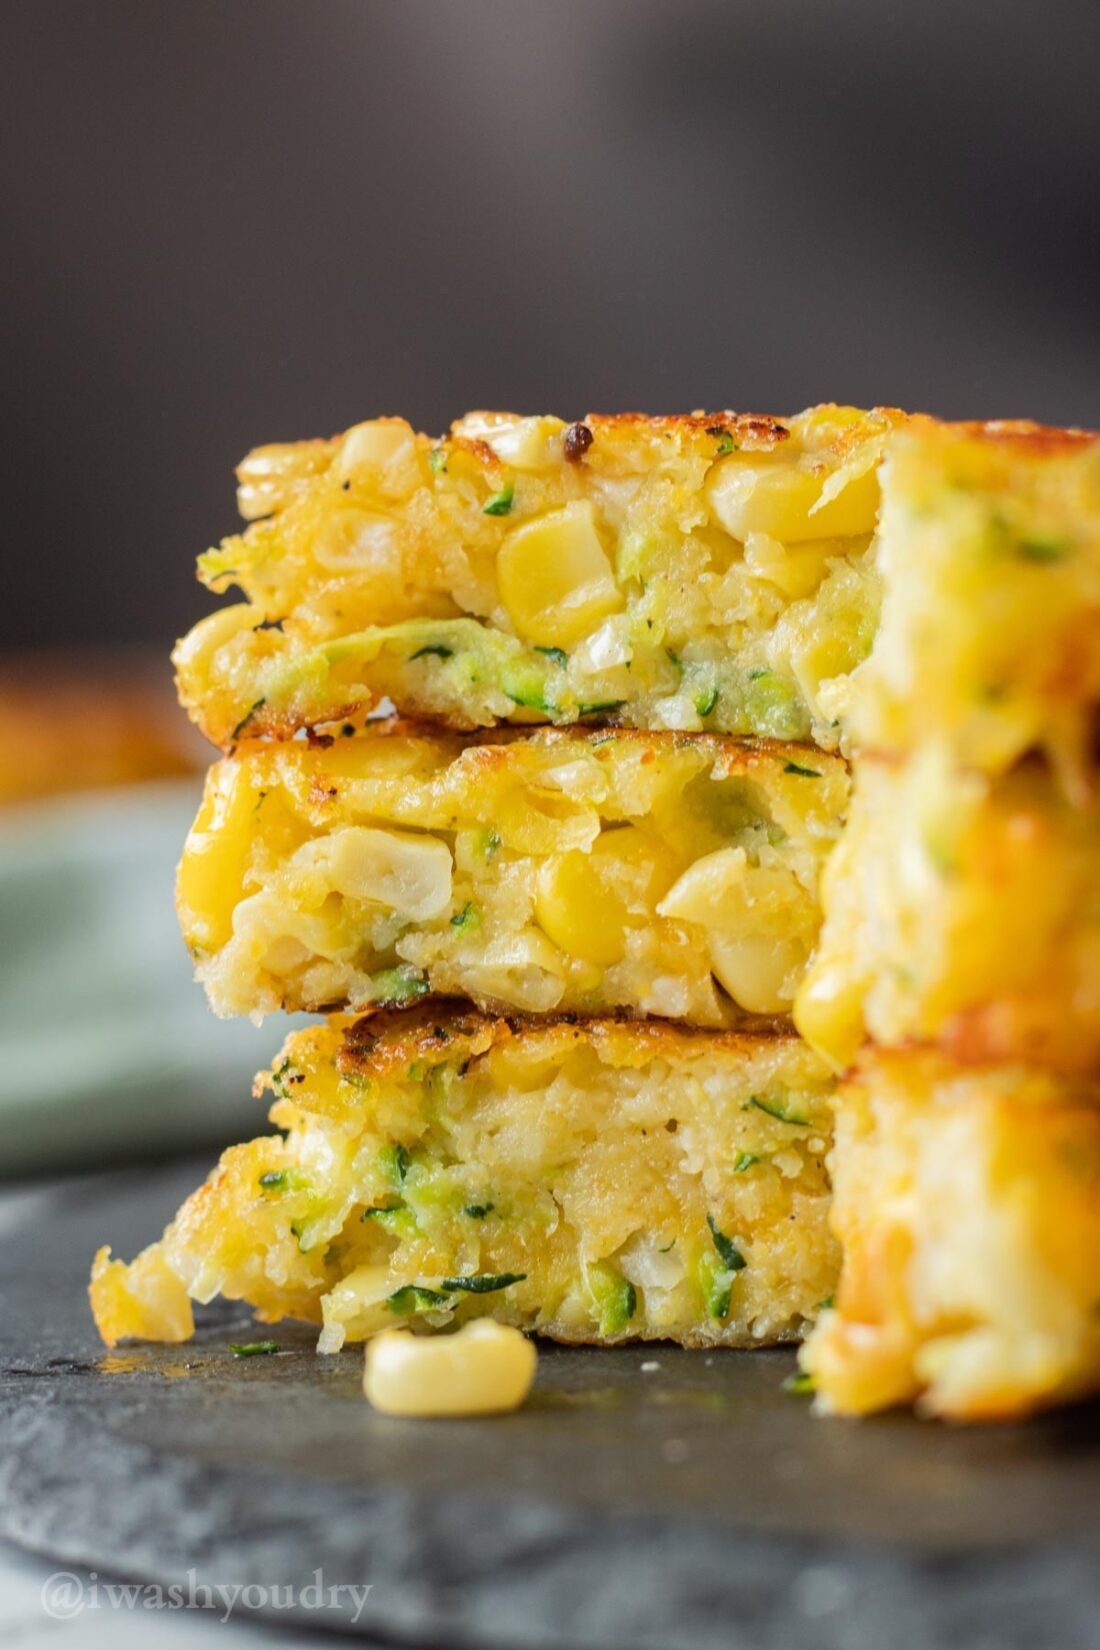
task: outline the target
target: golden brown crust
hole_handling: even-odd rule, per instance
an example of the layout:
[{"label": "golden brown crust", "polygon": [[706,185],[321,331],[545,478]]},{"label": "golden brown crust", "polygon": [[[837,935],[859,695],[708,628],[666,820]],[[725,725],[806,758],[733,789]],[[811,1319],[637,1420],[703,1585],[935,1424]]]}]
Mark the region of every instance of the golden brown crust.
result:
[{"label": "golden brown crust", "polygon": [[[630,747],[656,756],[669,750],[691,748],[705,752],[724,776],[749,771],[780,760],[801,766],[838,764],[847,768],[845,758],[798,742],[749,738],[705,732],[664,729],[647,730],[604,723],[564,726],[502,724],[489,728],[457,729],[448,725],[397,715],[358,724],[354,737],[439,739],[453,745],[456,757],[461,751],[476,750],[486,767],[496,767],[507,760],[507,747],[523,742],[552,747],[586,743],[598,750],[613,741],[621,748]],[[243,758],[253,748],[264,748],[265,740],[250,737],[240,741],[230,754]],[[336,736],[310,729],[307,734],[309,744],[326,748],[336,742]]]},{"label": "golden brown crust", "polygon": [[612,432],[619,428],[644,426],[647,432],[654,435],[705,434],[718,438],[728,434],[736,443],[759,448],[772,448],[789,439],[790,430],[782,421],[772,416],[736,412],[729,410],[714,412],[696,410],[685,414],[651,415],[639,412],[626,412],[614,414],[587,413],[583,421],[596,436],[601,430]]},{"label": "golden brown crust", "polygon": [[337,1062],[341,1074],[379,1079],[420,1059],[473,1059],[515,1038],[563,1049],[583,1038],[632,1055],[643,1050],[645,1058],[682,1056],[691,1050],[719,1049],[744,1053],[763,1042],[797,1044],[799,1040],[785,1021],[760,1019],[735,1030],[695,1028],[668,1021],[633,1019],[625,1014],[590,1017],[568,1014],[540,1016],[513,1014],[492,1017],[478,1012],[459,999],[438,998],[411,1009],[384,1009],[355,1021],[346,1031]]}]

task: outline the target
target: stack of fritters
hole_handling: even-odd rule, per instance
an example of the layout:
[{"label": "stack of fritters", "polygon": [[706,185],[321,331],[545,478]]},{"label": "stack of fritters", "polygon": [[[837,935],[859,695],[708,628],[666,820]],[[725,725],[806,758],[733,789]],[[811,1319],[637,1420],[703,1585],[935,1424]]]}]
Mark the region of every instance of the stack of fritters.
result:
[{"label": "stack of fritters", "polygon": [[[957,1414],[1018,1407],[1088,1384],[1100,1363],[1095,1302],[1075,1255],[1100,1184],[1090,1078],[1100,1046],[1089,988],[1100,976],[1092,889],[1091,720],[1100,668],[1098,445],[1029,428],[961,427],[827,406],[784,421],[730,415],[560,420],[474,414],[435,445],[395,418],[359,426],[337,441],[260,449],[240,469],[245,533],[201,559],[203,579],[248,597],[202,622],[176,652],[182,700],[222,750],[179,870],[180,920],[214,1010],[225,1014],[308,1008],[330,1019],[291,1038],[267,1076],[281,1133],[232,1150],[158,1243],[129,1266],[98,1257],[92,1299],[104,1337],[189,1335],[192,1299],[243,1298],[269,1321],[288,1313],[320,1321],[326,1351],[400,1320],[430,1331],[482,1312],[568,1340],[669,1336],[691,1345],[796,1340],[826,1308],[808,1356],[827,1403],[857,1409],[916,1395]],[[1079,1225],[1065,1252],[1029,1230],[1048,1195]],[[1031,1167],[1002,1145],[1021,1106],[1044,1139]],[[1032,1284],[1006,1304],[996,1287],[1024,1253]],[[826,1169],[837,1108],[832,1227]]]}]

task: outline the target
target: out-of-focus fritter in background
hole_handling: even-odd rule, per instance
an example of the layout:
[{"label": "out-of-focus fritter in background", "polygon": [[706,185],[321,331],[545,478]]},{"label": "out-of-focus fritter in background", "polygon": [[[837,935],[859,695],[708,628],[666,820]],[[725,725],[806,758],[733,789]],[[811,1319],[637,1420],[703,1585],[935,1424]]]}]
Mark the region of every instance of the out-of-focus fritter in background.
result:
[{"label": "out-of-focus fritter in background", "polygon": [[1100,7],[1088,0],[1035,9],[991,0],[811,4],[808,0],[532,0],[314,0],[38,0],[8,13],[0,74],[6,129],[0,160],[7,254],[3,276],[4,600],[0,607],[0,1108],[7,1172],[233,1136],[250,1113],[248,1073],[273,1052],[283,1028],[219,1025],[206,1013],[173,924],[171,874],[206,758],[172,704],[166,650],[210,602],[192,579],[193,556],[234,525],[232,464],[255,442],[328,434],[363,417],[399,411],[433,432],[473,405],[578,415],[590,409],[790,411],[819,399],[901,404],[949,416],[1029,415],[1057,423],[1100,424]]}]

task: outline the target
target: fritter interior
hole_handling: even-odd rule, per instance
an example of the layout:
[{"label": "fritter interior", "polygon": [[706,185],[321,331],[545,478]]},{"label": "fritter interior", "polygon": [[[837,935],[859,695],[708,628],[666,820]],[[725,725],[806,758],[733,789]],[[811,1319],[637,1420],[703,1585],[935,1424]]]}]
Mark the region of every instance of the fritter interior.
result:
[{"label": "fritter interior", "polygon": [[332,441],[260,448],[240,468],[240,510],[253,525],[200,560],[200,575],[218,593],[237,584],[248,602],[210,615],[180,645],[175,656],[182,701],[214,743],[228,749],[241,735],[274,736],[352,718],[389,697],[401,712],[467,729],[509,721],[567,723],[595,716],[639,727],[711,731],[837,745],[846,678],[868,651],[877,615],[878,584],[868,549],[879,505],[877,466],[886,436],[903,415],[824,405],[785,421],[726,413],[669,418],[597,417],[571,427],[554,418],[472,413],[435,445],[400,419],[376,419]]},{"label": "fritter interior", "polygon": [[345,1034],[334,1021],[291,1036],[273,1070],[257,1081],[276,1094],[270,1117],[283,1131],[231,1149],[157,1242],[127,1267],[102,1250],[96,1258],[90,1297],[102,1337],[186,1340],[193,1328],[190,1303],[220,1295],[249,1302],[267,1323],[289,1315],[322,1324],[320,1351],[333,1351],[400,1322],[430,1332],[482,1314],[565,1341],[616,1342],[632,1338],[668,1338],[690,1345],[760,1345],[799,1338],[835,1285],[838,1251],[827,1225],[830,1079],[823,1063],[796,1039],[601,1021],[495,1021],[452,1007],[363,1020]]},{"label": "fritter interior", "polygon": [[408,1004],[427,994],[464,995],[489,1010],[604,1012],[619,1008],[715,1026],[788,1011],[817,935],[819,869],[839,830],[847,799],[847,769],[838,757],[797,747],[745,744],[708,735],[551,731],[489,744],[416,727],[380,724],[322,747],[254,744],[214,768],[178,874],[181,924],[213,1007],[221,1014]]}]

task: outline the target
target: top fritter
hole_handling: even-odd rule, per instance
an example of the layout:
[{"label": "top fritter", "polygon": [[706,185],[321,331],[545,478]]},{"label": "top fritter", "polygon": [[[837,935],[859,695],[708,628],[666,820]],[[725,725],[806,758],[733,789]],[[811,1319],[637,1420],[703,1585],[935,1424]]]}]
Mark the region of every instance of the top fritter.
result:
[{"label": "top fritter", "polygon": [[928,418],[826,405],[784,420],[727,413],[664,418],[594,416],[569,426],[554,418],[472,413],[436,444],[397,418],[361,424],[334,441],[259,448],[240,466],[240,509],[253,525],[200,560],[200,577],[218,593],[236,583],[249,599],[203,620],[176,651],[181,699],[217,745],[358,721],[388,697],[402,713],[467,729],[502,723],[570,723],[594,718],[652,730],[667,728],[900,751],[942,734],[964,763],[999,772],[1031,746],[1046,746],[1080,771],[1100,690],[1100,437],[1021,423],[944,425]]},{"label": "top fritter", "polygon": [[215,592],[239,585],[249,602],[213,613],[180,644],[176,657],[182,699],[205,733],[224,749],[241,737],[276,736],[361,716],[387,696],[401,712],[468,729],[501,722],[568,723],[593,717],[637,727],[699,730],[837,745],[843,682],[869,649],[878,611],[878,584],[869,548],[879,506],[877,471],[887,435],[903,415],[823,406],[789,420],[733,415],[592,417],[568,426],[556,418],[472,413],[436,444],[397,418],[364,423],[334,441],[261,447],[240,467],[240,508],[253,526],[200,559],[200,576]]}]

